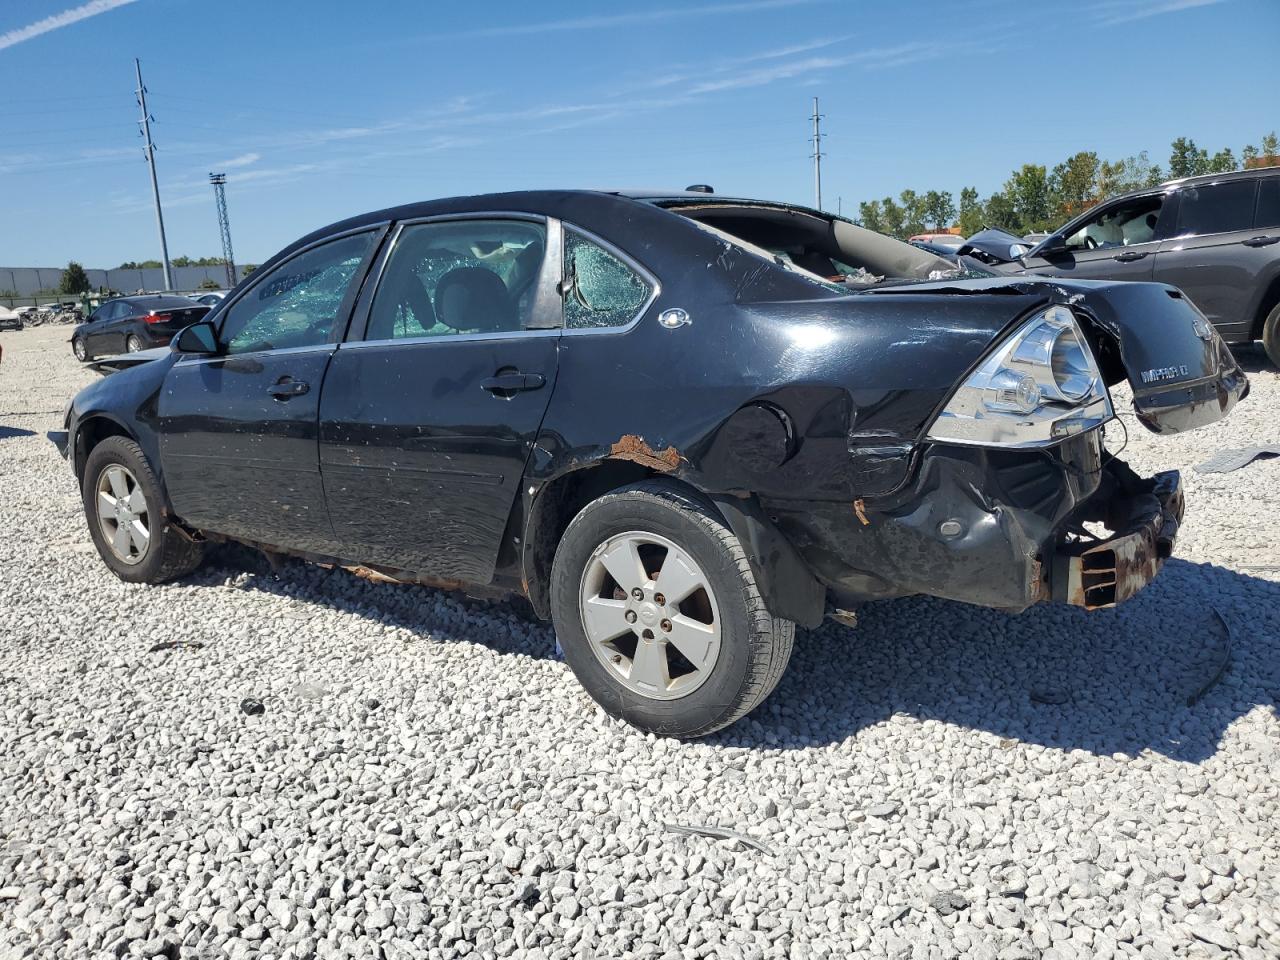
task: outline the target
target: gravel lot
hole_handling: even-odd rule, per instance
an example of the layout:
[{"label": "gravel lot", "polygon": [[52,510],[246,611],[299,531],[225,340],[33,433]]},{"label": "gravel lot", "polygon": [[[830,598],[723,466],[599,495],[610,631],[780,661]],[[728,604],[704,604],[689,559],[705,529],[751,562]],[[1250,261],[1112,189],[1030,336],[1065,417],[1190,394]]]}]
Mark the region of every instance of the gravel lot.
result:
[{"label": "gravel lot", "polygon": [[[1217,449],[1280,440],[1280,379],[1257,350],[1243,351],[1254,393],[1222,426],[1161,440],[1128,419],[1133,467],[1185,469],[1189,510],[1176,555],[1154,586],[1115,612],[1040,609],[1017,617],[924,598],[869,605],[856,631],[833,626],[800,635],[788,676],[757,714],[713,739],[687,745],[638,734],[600,713],[555,656],[553,631],[513,608],[292,564],[276,575],[250,552],[225,548],[190,580],[161,588],[124,585],[111,576],[91,548],[73,478],[46,437],[74,389],[93,378],[72,361],[63,326],[3,335],[0,410],[0,957],[775,957],[1280,957],[1280,459],[1217,476],[1189,471]],[[726,827],[758,843],[687,834],[668,826]],[[1228,648],[1216,608],[1231,627],[1230,665],[1191,707]]]}]

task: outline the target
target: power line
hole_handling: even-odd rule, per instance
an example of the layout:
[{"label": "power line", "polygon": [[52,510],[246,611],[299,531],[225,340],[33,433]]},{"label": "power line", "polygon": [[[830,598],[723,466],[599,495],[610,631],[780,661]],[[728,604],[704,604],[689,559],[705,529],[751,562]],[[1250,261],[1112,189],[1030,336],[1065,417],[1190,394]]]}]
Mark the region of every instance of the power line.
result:
[{"label": "power line", "polygon": [[138,86],[136,91],[141,113],[140,125],[146,141],[145,150],[150,170],[159,236],[162,252],[165,288],[166,292],[173,289],[170,259],[168,253],[155,161],[155,147],[151,137],[150,128],[151,117],[146,106],[146,89],[142,81],[139,59],[135,58],[135,67]]},{"label": "power line", "polygon": [[821,184],[821,160],[823,155],[820,147],[822,136],[820,129],[820,121],[823,115],[818,112],[818,97],[814,96],[813,101],[813,113],[811,118],[813,122],[813,152],[811,156],[814,162],[815,209],[822,210]]},{"label": "power line", "polygon": [[225,193],[226,174],[222,173],[209,173],[209,179],[214,188],[228,289],[234,287],[236,283],[236,272],[234,262]]}]

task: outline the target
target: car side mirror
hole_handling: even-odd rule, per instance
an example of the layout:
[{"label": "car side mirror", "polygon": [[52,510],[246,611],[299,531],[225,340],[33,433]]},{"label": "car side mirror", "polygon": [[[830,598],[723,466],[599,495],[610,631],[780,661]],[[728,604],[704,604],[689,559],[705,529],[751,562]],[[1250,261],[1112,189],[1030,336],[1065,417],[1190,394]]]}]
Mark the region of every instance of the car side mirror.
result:
[{"label": "car side mirror", "polygon": [[1056,234],[1045,239],[1042,243],[1035,251],[1038,256],[1048,256],[1063,253],[1067,251],[1067,245],[1064,237]]},{"label": "car side mirror", "polygon": [[212,323],[207,321],[199,321],[182,329],[172,342],[172,350],[179,353],[203,355],[217,354],[219,350],[216,329]]}]

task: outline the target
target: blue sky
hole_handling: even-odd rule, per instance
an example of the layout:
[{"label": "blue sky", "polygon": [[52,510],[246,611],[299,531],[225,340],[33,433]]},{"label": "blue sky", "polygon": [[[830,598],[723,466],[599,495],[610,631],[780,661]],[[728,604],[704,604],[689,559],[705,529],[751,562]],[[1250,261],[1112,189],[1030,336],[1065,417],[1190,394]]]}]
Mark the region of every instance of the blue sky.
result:
[{"label": "blue sky", "polygon": [[1014,165],[1055,162],[1081,148],[1115,159],[1145,149],[1163,164],[1171,138],[1185,134],[1211,150],[1241,147],[1280,125],[1279,0],[991,0],[891,3],[848,0],[663,0],[650,4],[293,0],[6,0],[0,7],[0,264],[53,266],[73,258],[96,268],[159,255],[147,173],[138,137],[132,57],[141,56],[149,96],[171,255],[218,255],[220,248],[208,171],[225,171],[236,259],[256,263],[310,229],[348,215],[409,200],[516,188],[714,185],[719,192],[813,202],[809,98],[819,95],[825,119],[824,202],[831,209],[909,189],[998,189]]}]

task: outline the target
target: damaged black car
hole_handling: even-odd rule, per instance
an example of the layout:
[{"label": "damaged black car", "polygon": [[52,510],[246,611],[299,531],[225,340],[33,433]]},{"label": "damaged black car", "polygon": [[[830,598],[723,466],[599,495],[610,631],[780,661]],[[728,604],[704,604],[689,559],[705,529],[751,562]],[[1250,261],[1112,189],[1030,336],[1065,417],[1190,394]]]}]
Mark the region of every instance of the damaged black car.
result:
[{"label": "damaged black car", "polygon": [[66,450],[81,487],[89,531],[106,565],[125,581],[157,583],[194,571],[209,541],[236,540],[269,551],[454,589],[520,594],[553,623],[568,662],[587,691],[610,713],[658,734],[697,737],[732,724],[770,694],[788,662],[795,631],[868,600],[924,594],[1014,611],[1053,601],[1100,609],[1121,602],[1150,582],[1172,550],[1184,506],[1177,473],[1140,477],[1104,447],[1103,427],[1116,416],[1109,386],[1128,380],[1141,424],[1163,434],[1216,422],[1248,391],[1247,380],[1218,335],[1186,298],[1169,285],[980,277],[949,261],[814,209],[692,192],[658,194],[552,191],[447,199],[382,210],[319,230],[276,255],[165,349],[132,354],[75,397],[66,415]]}]

